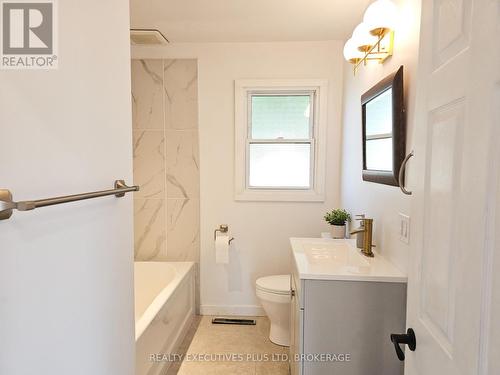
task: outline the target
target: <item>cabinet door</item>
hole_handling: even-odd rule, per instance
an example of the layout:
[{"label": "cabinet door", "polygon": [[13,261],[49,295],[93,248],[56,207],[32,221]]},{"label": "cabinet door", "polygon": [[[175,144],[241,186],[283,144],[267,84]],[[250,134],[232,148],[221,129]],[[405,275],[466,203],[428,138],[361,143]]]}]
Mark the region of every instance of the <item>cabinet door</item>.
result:
[{"label": "cabinet door", "polygon": [[301,307],[299,297],[297,293],[295,278],[292,276],[291,282],[292,298],[290,306],[291,310],[291,333],[290,356],[290,369],[291,375],[302,375],[302,361],[299,359],[303,352],[303,317],[304,311]]},{"label": "cabinet door", "polygon": [[[405,306],[406,296],[406,285],[401,283],[347,281],[305,280],[304,311],[308,311],[303,324],[303,351],[306,356],[313,354],[334,354],[339,360],[329,361],[303,361],[303,373],[309,375],[403,375],[403,363],[396,358],[394,347],[389,338],[392,332],[404,332],[406,312]],[[452,373],[442,373],[442,375],[452,375]]]}]

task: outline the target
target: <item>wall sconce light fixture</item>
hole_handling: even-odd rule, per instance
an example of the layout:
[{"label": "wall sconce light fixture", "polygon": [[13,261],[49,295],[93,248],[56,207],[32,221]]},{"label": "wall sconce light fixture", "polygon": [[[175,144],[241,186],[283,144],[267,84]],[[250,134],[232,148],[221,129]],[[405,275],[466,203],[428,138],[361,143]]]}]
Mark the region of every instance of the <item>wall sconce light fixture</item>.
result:
[{"label": "wall sconce light fixture", "polygon": [[361,64],[366,65],[367,61],[371,60],[375,60],[382,64],[393,52],[394,30],[397,13],[396,5],[390,0],[377,0],[369,6],[365,12],[363,20],[355,29],[351,37],[346,43],[344,47],[344,58],[349,62],[354,65],[354,75]]}]

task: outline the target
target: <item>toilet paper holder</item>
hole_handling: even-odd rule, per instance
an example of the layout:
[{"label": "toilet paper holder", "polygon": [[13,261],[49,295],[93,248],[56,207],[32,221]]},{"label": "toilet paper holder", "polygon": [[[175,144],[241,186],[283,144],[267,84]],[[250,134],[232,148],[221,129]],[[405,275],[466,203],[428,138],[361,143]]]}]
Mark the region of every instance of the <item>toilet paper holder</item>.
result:
[{"label": "toilet paper holder", "polygon": [[[225,224],[221,224],[218,229],[215,229],[214,232],[214,240],[216,240],[217,234],[217,232],[226,233],[227,233],[229,229],[228,225]],[[231,237],[229,240],[229,245],[234,239],[234,237]]]}]

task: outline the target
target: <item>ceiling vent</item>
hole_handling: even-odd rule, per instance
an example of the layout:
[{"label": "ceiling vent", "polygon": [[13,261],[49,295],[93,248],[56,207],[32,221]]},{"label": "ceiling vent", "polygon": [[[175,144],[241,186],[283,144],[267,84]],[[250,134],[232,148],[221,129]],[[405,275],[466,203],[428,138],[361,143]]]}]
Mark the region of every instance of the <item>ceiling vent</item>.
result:
[{"label": "ceiling vent", "polygon": [[130,34],[131,44],[136,45],[165,45],[169,43],[168,39],[157,29],[131,29]]}]

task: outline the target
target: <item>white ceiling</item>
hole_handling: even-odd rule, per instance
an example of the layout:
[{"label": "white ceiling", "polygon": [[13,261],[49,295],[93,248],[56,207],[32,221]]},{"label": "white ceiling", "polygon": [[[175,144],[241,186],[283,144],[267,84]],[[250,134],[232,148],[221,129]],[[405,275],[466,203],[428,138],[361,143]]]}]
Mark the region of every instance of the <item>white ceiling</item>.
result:
[{"label": "white ceiling", "polygon": [[131,0],[131,28],[157,28],[172,42],[257,42],[280,41],[303,41],[345,39],[351,34],[353,29],[362,19],[363,12],[372,0]]}]

